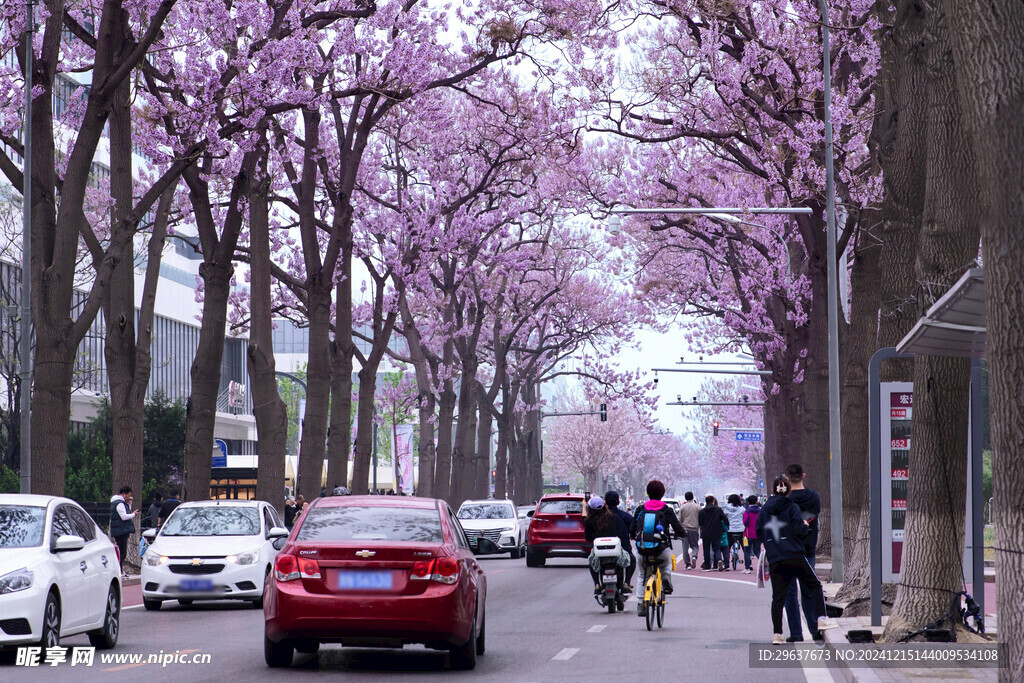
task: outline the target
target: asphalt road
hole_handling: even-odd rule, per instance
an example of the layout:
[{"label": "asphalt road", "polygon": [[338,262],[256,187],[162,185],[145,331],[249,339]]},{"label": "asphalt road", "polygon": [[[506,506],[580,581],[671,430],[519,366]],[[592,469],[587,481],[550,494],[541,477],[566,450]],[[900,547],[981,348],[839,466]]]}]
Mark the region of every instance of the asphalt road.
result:
[{"label": "asphalt road", "polygon": [[[625,612],[610,615],[593,600],[589,574],[583,560],[554,560],[543,568],[526,568],[524,561],[499,556],[483,559],[489,585],[486,653],[472,672],[455,672],[447,668],[447,655],[417,647],[395,650],[346,649],[326,644],[317,656],[297,654],[291,670],[269,670],[263,661],[263,613],[244,604],[210,603],[183,607],[167,602],[158,613],[131,606],[123,611],[122,632],[115,655],[174,653],[188,657],[209,653],[209,663],[101,663],[98,654],[91,668],[68,663],[34,668],[18,667],[13,654],[5,653],[0,661],[0,679],[7,681],[146,681],[297,681],[319,679],[342,673],[346,680],[446,680],[456,678],[510,682],[595,680],[596,676],[635,680],[689,679],[830,682],[825,671],[754,669],[748,668],[748,644],[770,642],[769,591],[756,589],[748,577],[738,573],[683,572],[675,577],[675,594],[668,599],[665,628],[648,632],[631,599]],[[66,639],[65,647],[89,645],[85,636]],[[126,593],[126,603],[134,602],[132,592]]]}]

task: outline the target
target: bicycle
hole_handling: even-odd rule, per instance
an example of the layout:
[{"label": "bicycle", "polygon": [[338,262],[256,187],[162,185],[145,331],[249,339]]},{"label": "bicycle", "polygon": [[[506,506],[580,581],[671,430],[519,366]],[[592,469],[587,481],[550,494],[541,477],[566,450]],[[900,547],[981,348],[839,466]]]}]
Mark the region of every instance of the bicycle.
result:
[{"label": "bicycle", "polygon": [[732,570],[736,572],[740,557],[740,545],[739,541],[734,541],[731,547],[731,562]]},{"label": "bicycle", "polygon": [[[645,585],[644,595],[642,604],[645,614],[647,631],[653,630],[653,624],[656,620],[659,629],[663,627],[666,599],[663,590],[663,582],[660,568],[648,558],[644,557],[644,563],[651,567],[652,571]],[[676,561],[673,554],[671,563],[674,569]]]}]

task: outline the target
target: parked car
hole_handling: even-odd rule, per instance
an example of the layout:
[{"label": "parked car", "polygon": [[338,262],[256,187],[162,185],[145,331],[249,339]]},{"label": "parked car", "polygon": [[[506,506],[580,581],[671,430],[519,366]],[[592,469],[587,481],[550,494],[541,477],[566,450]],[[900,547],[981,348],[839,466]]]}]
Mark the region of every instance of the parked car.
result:
[{"label": "parked car", "polygon": [[159,531],[147,530],[143,535],[151,544],[143,558],[141,576],[143,602],[146,610],[159,610],[163,601],[174,599],[187,606],[197,600],[250,600],[256,609],[262,607],[265,581],[272,569],[278,546],[282,546],[288,532],[273,506],[261,501],[233,500],[185,502],[174,509]]},{"label": "parked car", "polygon": [[34,644],[44,648],[59,647],[61,638],[86,632],[93,647],[105,649],[114,647],[118,641],[122,595],[117,549],[91,517],[75,502],[62,497],[20,494],[0,494],[0,647]]},{"label": "parked car", "polygon": [[452,669],[472,669],[485,650],[486,578],[471,550],[458,520],[444,500],[415,497],[379,496],[322,497],[312,503],[277,558],[272,580],[268,583],[265,601],[265,658],[269,667],[290,666],[294,651],[314,652],[325,642],[358,647],[400,647],[407,644],[422,644],[432,649],[447,650]]},{"label": "parked car", "polygon": [[588,557],[593,545],[585,541],[583,525],[584,496],[571,494],[549,494],[541,498],[531,519],[528,530],[526,564],[530,567],[538,567],[544,565],[548,557]]},{"label": "parked car", "polygon": [[526,525],[520,523],[520,519],[514,503],[509,500],[479,500],[464,502],[459,509],[457,516],[465,532],[471,548],[477,554],[510,553],[511,559],[518,559],[526,553]]}]

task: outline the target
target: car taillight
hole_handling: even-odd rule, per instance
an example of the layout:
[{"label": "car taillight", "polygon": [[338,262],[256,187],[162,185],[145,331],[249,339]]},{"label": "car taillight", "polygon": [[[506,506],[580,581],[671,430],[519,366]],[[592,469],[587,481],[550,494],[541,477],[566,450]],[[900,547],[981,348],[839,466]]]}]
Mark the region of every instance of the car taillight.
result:
[{"label": "car taillight", "polygon": [[452,584],[456,582],[459,568],[457,561],[452,558],[446,557],[442,557],[437,560],[434,575],[434,579],[443,583]]},{"label": "car taillight", "polygon": [[411,571],[410,580],[430,580],[433,570],[435,561],[432,559],[430,560],[416,561],[413,566]]},{"label": "car taillight", "polygon": [[316,579],[320,579],[321,577],[320,569],[318,563],[315,559],[304,558],[300,557],[298,560],[298,567],[301,578]]},{"label": "car taillight", "polygon": [[440,558],[415,562],[410,572],[410,580],[429,580],[441,583],[452,584],[457,583],[459,568],[457,561],[452,558],[443,557]]},{"label": "car taillight", "polygon": [[284,582],[300,579],[298,560],[294,555],[281,554],[276,558],[275,567],[275,578],[279,581]]}]

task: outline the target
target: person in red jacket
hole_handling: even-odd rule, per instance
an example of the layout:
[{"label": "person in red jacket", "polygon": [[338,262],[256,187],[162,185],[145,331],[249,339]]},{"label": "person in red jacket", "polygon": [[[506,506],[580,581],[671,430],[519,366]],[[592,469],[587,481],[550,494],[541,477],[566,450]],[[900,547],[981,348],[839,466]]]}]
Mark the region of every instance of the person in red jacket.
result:
[{"label": "person in red jacket", "polygon": [[750,495],[746,501],[747,505],[743,515],[744,531],[744,536],[747,542],[744,548],[744,564],[745,568],[743,573],[748,574],[753,573],[752,558],[758,558],[760,554],[761,544],[757,537],[756,528],[758,515],[761,509],[756,495]]}]

